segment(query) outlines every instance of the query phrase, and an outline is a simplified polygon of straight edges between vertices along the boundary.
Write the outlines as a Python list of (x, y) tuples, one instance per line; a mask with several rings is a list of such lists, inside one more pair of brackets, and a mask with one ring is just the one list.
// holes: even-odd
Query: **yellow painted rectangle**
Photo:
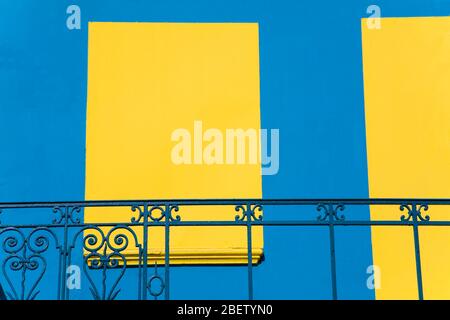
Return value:
[[(450, 198), (450, 17), (424, 17), (419, 18), (381, 18), (381, 29), (368, 29), (366, 18), (362, 20), (362, 29), (365, 105), (369, 185), (370, 198), (394, 197), (417, 198)], [(373, 262), (381, 268), (381, 287), (376, 292), (377, 299), (417, 299), (417, 287), (412, 229), (403, 227), (372, 227)], [(450, 229), (438, 227), (420, 227), (419, 232), (421, 249), (424, 295), (426, 299), (450, 299)], [(400, 208), (371, 206), (371, 219), (399, 220), (401, 213)], [(446, 208), (434, 206), (425, 214), (430, 215), (432, 220), (450, 219), (450, 212)]]
[[(121, 199), (240, 198), (262, 198), (261, 168), (259, 164), (195, 165), (175, 165), (170, 154), (175, 143), (171, 140), (172, 131), (186, 127), (192, 134), (194, 121), (201, 120), (205, 128), (216, 128), (225, 132), (226, 128), (260, 129), (258, 24), (252, 23), (89, 23), (88, 88), (86, 147), (86, 177), (85, 198), (89, 200)], [(244, 228), (230, 227), (177, 227), (171, 229), (171, 258), (173, 263), (246, 263), (246, 232)], [(182, 220), (233, 220), (236, 213), (233, 207), (183, 207), (178, 213)], [(134, 216), (129, 208), (87, 208), (85, 214), (85, 222), (128, 221)], [(149, 242), (151, 255), (158, 260), (163, 256), (163, 230), (150, 228)], [(256, 261), (261, 257), (263, 244), (262, 228), (254, 228), (253, 248)], [(137, 233), (142, 237), (141, 229)]]

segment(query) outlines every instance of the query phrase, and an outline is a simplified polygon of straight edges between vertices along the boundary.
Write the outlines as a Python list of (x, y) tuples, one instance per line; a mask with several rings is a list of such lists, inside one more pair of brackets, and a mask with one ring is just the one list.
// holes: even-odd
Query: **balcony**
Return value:
[[(450, 208), (450, 199), (273, 199), (269, 200), (253, 199), (204, 199), (200, 200), (141, 200), (15, 203), (0, 203), (0, 250), (1, 276), (0, 299), (29, 300), (47, 298), (40, 295), (43, 290), (52, 298), (60, 300), (83, 299), (109, 300), (127, 298), (142, 300), (153, 299), (170, 299), (171, 280), (171, 271), (174, 266), (171, 253), (171, 231), (176, 228), (203, 227), (239, 227), (246, 233), (246, 295), (249, 300), (254, 299), (254, 268), (265, 261), (256, 259), (252, 236), (255, 228), (265, 228), (299, 226), (306, 228), (325, 228), (328, 237), (331, 287), (331, 299), (339, 299), (340, 295), (337, 279), (339, 275), (336, 266), (336, 238), (335, 231), (339, 228), (366, 227), (402, 227), (410, 230), (413, 240), (418, 299), (424, 299), (419, 231), (428, 227), (450, 227), (450, 221), (434, 220), (430, 217), (434, 207)], [(226, 221), (208, 220), (183, 220), (182, 209), (188, 210), (193, 206), (219, 206), (228, 208), (235, 218)], [(129, 214), (127, 221), (110, 223), (106, 216), (103, 223), (83, 223), (83, 211), (90, 207), (119, 207)], [(151, 256), (148, 238), (153, 228), (164, 229), (164, 247), (162, 260)], [(390, 207), (392, 220), (358, 219), (358, 208), (375, 208)], [(89, 286), (89, 295), (79, 297), (72, 295), (72, 289), (77, 287), (78, 276)], [(137, 250), (138, 256), (131, 261), (125, 252), (131, 249)], [(262, 215), (274, 208), (278, 209), (278, 215), (267, 218)], [(282, 214), (288, 207), (296, 216)], [(5, 220), (22, 222), (10, 224)], [(74, 261), (82, 262), (74, 265)]]

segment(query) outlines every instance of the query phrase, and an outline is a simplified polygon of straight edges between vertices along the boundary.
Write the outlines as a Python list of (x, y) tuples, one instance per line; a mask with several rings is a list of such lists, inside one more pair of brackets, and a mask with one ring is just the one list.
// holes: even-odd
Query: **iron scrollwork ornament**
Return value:
[(338, 205), (330, 204), (325, 204), (321, 203), (317, 205), (316, 210), (321, 213), (317, 218), (318, 221), (324, 221), (328, 219), (332, 219), (336, 221), (343, 221), (345, 220), (345, 216), (343, 214), (341, 215), (338, 214), (338, 211), (344, 211), (346, 207), (342, 204), (336, 204)]
[(262, 213), (263, 209), (263, 206), (259, 204), (246, 204), (245, 206), (243, 205), (238, 205), (235, 207), (235, 211), (240, 212), (240, 216), (239, 214), (235, 216), (235, 220), (236, 222), (243, 221), (260, 221), (264, 220), (262, 214), (257, 214), (256, 212), (258, 212)]
[(425, 218), (422, 214), (422, 210), (424, 211), (428, 211), (428, 207), (429, 208), (427, 204), (403, 204), (400, 206), (400, 210), (403, 211), (407, 210), (407, 215), (402, 215), (400, 219), (404, 222), (413, 221), (420, 221), (424, 222), (426, 221), (430, 221), (430, 216), (425, 214)]

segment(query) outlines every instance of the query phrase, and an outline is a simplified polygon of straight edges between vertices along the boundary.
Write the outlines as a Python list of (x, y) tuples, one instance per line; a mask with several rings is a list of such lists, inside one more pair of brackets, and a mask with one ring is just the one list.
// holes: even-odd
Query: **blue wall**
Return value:
[[(368, 16), (366, 9), (373, 1), (358, 0), (340, 1), (305, 1), (293, 0), (261, 1), (223, 0), (79, 1), (0, 0), (0, 201), (84, 200), (86, 90), (87, 86), (87, 21), (200, 22), (258, 22), (260, 26), (261, 107), (262, 128), (280, 128), (280, 172), (276, 175), (263, 177), (263, 193), (265, 198), (368, 197), (361, 50), (360, 18)], [(255, 298), (331, 298), (328, 230), (297, 227), (283, 228), (272, 227), (265, 230), (266, 261), (255, 268)], [(246, 267), (177, 267), (172, 270), (171, 290), (172, 298), (246, 298)], [(374, 292), (366, 288), (366, 268), (372, 263), (369, 228), (360, 228), (337, 230), (338, 286), (339, 298), (374, 299)], [(374, 3), (381, 7), (381, 16), (436, 16), (450, 14), (450, 0), (379, 0)], [(82, 28), (70, 31), (66, 27), (66, 7), (75, 3), (81, 7)], [(2, 223), (48, 222), (48, 214), (45, 218), (22, 213), (2, 216)], [(265, 212), (266, 219), (294, 216), (293, 210), (268, 208)], [(44, 298), (52, 298), (50, 287), (55, 284), (50, 276), (39, 294)], [(71, 292), (73, 298), (89, 297), (88, 283), (82, 282), (82, 289)], [(362, 209), (346, 213), (366, 220), (369, 216), (368, 210)], [(133, 288), (132, 270), (122, 282), (122, 287)], [(123, 289), (120, 298), (131, 297)]]

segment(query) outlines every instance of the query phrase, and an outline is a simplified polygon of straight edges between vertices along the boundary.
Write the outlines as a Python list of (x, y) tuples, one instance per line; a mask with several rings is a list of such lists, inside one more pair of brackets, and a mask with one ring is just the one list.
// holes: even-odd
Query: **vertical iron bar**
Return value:
[(142, 251), (142, 247), (140, 245), (138, 255), (138, 300), (142, 300), (142, 255), (143, 255)]
[[(106, 293), (107, 287), (106, 289), (107, 273), (107, 263), (103, 263), (102, 272), (102, 299), (103, 301), (106, 300)], [(103, 257), (105, 257), (106, 256), (107, 244), (105, 243), (103, 250)]]
[(247, 222), (247, 242), (248, 264), (248, 298), (249, 300), (253, 300), (253, 278), (252, 251), (252, 240), (251, 209), (250, 205), (247, 205), (247, 210), (246, 214)]
[(69, 213), (70, 207), (65, 206), (63, 211), (64, 217), (64, 230), (63, 251), (63, 263), (61, 273), (61, 291), (62, 295), (61, 299), (66, 301), (67, 284), (66, 286), (67, 277), (66, 279), (67, 271), (67, 265), (68, 237), (68, 233)]
[(329, 205), (329, 226), (330, 248), (331, 269), (332, 283), (332, 299), (334, 300), (338, 300), (337, 291), (336, 266), (335, 247), (335, 243), (334, 222), (334, 210), (333, 205)]
[(419, 300), (423, 300), (423, 291), (422, 276), (421, 265), (420, 248), (419, 237), (417, 220), (417, 216), (418, 212), (416, 211), (416, 207), (415, 204), (412, 210), (414, 210), (413, 219), (413, 231), (414, 237), (415, 253), (416, 271), (418, 290), (418, 296)]
[[(21, 277), (21, 299), (19, 300), (24, 300), (25, 298), (25, 291), (26, 273), (27, 269), (25, 266), (22, 268)], [(22, 255), (23, 257), (27, 257), (27, 240), (25, 240), (24, 245), (22, 251)]]
[(165, 208), (165, 299), (168, 300), (170, 299), (169, 287), (170, 273), (169, 275), (170, 263), (170, 220), (171, 212), (170, 205), (166, 205)]
[(0, 300), (7, 300), (7, 298), (2, 286), (1, 285), (0, 283)]
[(142, 275), (143, 279), (142, 280), (142, 298), (143, 300), (147, 300), (147, 275), (148, 253), (148, 221), (149, 217), (148, 204), (144, 204), (143, 211), (143, 259), (142, 264), (143, 262), (142, 268), (143, 266)]
[[(68, 265), (69, 267), (72, 263), (71, 255), (72, 253), (72, 251), (69, 246), (67, 249), (67, 257)], [(70, 291), (66, 283), (65, 287), (67, 291), (66, 292), (66, 299), (69, 300), (70, 300)], [(67, 276), (67, 271), (66, 274)]]
[(65, 249), (61, 248), (60, 247), (59, 257), (58, 274), (58, 284), (57, 288), (58, 288), (57, 292), (57, 296), (56, 300), (61, 300), (61, 294), (62, 296), (61, 289), (61, 282), (62, 264), (62, 260), (64, 256), (63, 250)]

